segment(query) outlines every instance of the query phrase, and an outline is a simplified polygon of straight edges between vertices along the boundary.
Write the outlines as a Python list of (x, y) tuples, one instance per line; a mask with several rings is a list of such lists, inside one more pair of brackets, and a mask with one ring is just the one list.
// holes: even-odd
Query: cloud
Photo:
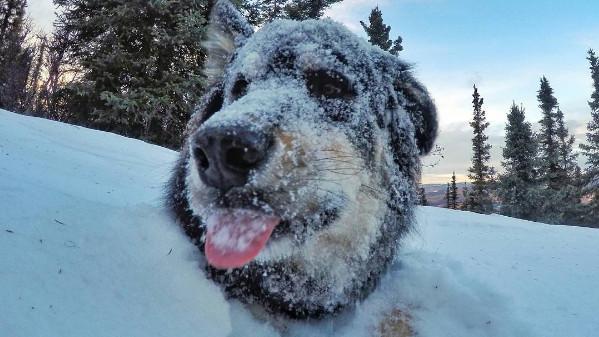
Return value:
[(359, 23), (360, 20), (367, 20), (368, 17), (372, 8), (383, 5), (390, 2), (390, 0), (344, 0), (344, 1), (334, 4), (324, 12), (324, 16), (341, 23), (347, 27), (348, 29), (361, 36), (365, 36), (363, 29)]
[(50, 33), (53, 29), (53, 22), (56, 18), (55, 13), (55, 9), (52, 0), (29, 0), (28, 3), (27, 12), (33, 20), (36, 27), (42, 30), (47, 33)]
[[(423, 157), (423, 170), (422, 179), (423, 183), (445, 183), (450, 181), (447, 177), (451, 178), (451, 173), (455, 171), (458, 182), (462, 182), (467, 180), (468, 169), (472, 164), (472, 141), (473, 133), (472, 129), (467, 122), (457, 122), (441, 127), (437, 141), (438, 145), (443, 148), (443, 158), (433, 157)], [(502, 159), (502, 149), (504, 142), (503, 129), (505, 125), (490, 125), (486, 133), (489, 138), (489, 144), (492, 144), (490, 165), (494, 167), (496, 171), (500, 170), (500, 162)], [(433, 167), (429, 165), (436, 163)]]

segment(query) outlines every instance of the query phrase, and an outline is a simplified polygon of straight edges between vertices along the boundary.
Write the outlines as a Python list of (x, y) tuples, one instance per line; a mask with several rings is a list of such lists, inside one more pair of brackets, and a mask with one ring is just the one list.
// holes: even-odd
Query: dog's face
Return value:
[(218, 2), (213, 10), (209, 51), (208, 71), (215, 83), (190, 123), (188, 139), (171, 193), (173, 198), (184, 193), (184, 202), (201, 223), (195, 235), (206, 256), (211, 277), (223, 284), (229, 294), (246, 302), (262, 304), (271, 311), (286, 313), (293, 317), (320, 316), (334, 311), (368, 293), (393, 257), (397, 241), (410, 227), (415, 182), (419, 179), (419, 155), (430, 151), (436, 132), (436, 113), (425, 89), (412, 78), (406, 65), (393, 56), (371, 46), (339, 25), (327, 20), (302, 22), (276, 21), (253, 33), (252, 29), (227, 2)]

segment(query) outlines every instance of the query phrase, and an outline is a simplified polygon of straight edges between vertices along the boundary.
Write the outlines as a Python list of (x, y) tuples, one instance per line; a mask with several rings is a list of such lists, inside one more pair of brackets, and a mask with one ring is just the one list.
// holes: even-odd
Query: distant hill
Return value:
[[(446, 196), (447, 184), (424, 184), (425, 191), (427, 199), (429, 206), (440, 207), (445, 207), (446, 205), (445, 194)], [(462, 190), (464, 186), (464, 183), (460, 183), (458, 186), (458, 202), (462, 202), (464, 199), (462, 195)], [(467, 186), (470, 188), (470, 184), (468, 182)]]

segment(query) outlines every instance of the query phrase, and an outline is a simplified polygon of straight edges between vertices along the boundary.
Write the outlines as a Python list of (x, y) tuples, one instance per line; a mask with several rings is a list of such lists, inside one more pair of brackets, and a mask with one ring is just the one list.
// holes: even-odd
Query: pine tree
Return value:
[(564, 122), (564, 115), (559, 106), (556, 112), (556, 120), (557, 128), (556, 132), (558, 140), (558, 155), (559, 179), (558, 183), (561, 189), (560, 194), (563, 199), (563, 215), (564, 223), (569, 224), (579, 224), (582, 222), (583, 214), (581, 199), (582, 199), (582, 187), (579, 182), (580, 178), (576, 176), (580, 170), (576, 160), (578, 155), (573, 150), (575, 139), (574, 135), (569, 135), (569, 131)]
[(468, 187), (466, 182), (464, 182), (464, 184), (462, 188), (462, 192), (463, 200), (460, 204), (459, 209), (462, 210), (468, 210), (469, 208), (470, 199), (470, 195)]
[(252, 25), (259, 26), (276, 19), (290, 19), (295, 20), (318, 19), (323, 15), (324, 10), (333, 4), (342, 0), (238, 0), (233, 2)]
[(285, 9), (288, 18), (294, 20), (316, 19), (320, 18), (323, 14), (324, 10), (333, 4), (342, 1), (340, 0), (293, 0)]
[(540, 124), (539, 138), (541, 166), (541, 173), (544, 181), (550, 189), (558, 190), (559, 185), (560, 176), (559, 171), (559, 153), (557, 139), (556, 111), (554, 111), (558, 106), (557, 100), (553, 94), (553, 90), (545, 76), (540, 79), (540, 88), (537, 97), (543, 116), (539, 122)]
[(451, 184), (447, 183), (447, 187), (445, 196), (446, 204), (446, 208), (450, 209), (451, 207), (451, 198), (450, 185)]
[(452, 175), (452, 177), (450, 189), (450, 208), (456, 210), (458, 209), (458, 188), (456, 182), (455, 170)]
[(27, 6), (27, 0), (0, 0), (0, 108), (18, 112), (26, 112), (29, 108), (30, 96), (28, 84), (30, 83), (35, 62), (35, 47), (26, 45), (31, 31), (30, 23), (26, 20), (26, 15), (25, 10)]
[(565, 224), (571, 224), (580, 223), (581, 203), (580, 205), (581, 194), (574, 177), (576, 170), (576, 156), (573, 152), (574, 137), (570, 136), (564, 121), (564, 117), (547, 79), (542, 76), (537, 98), (544, 117), (540, 121), (539, 141), (540, 145), (540, 163), (541, 181), (546, 188), (540, 192), (544, 201), (539, 210), (539, 216), (536, 220), (550, 223)]
[(472, 163), (472, 167), (468, 168), (469, 173), (468, 177), (472, 180), (472, 191), (470, 191), (468, 206), (470, 210), (474, 212), (488, 214), (493, 211), (493, 203), (491, 193), (491, 184), (494, 174), (494, 168), (489, 166), (491, 145), (488, 142), (488, 136), (484, 133), (489, 124), (486, 120), (486, 115), (484, 110), (482, 110), (483, 100), (480, 96), (476, 87), (474, 85), (473, 102), (473, 120), (469, 123), (473, 130), (474, 136), (472, 139), (472, 148), (473, 152)]
[(62, 11), (55, 25), (68, 39), (65, 60), (69, 61), (70, 66), (79, 68), (81, 79), (62, 92), (68, 103), (68, 121), (171, 147), (179, 147), (185, 126), (202, 89), (203, 81), (201, 71), (205, 55), (200, 45), (205, 28), (210, 0), (174, 1), (116, 0), (112, 1), (90, 0), (53, 0)]
[(557, 127), (556, 131), (558, 150), (558, 166), (559, 170), (558, 173), (559, 177), (558, 184), (562, 186), (571, 185), (573, 184), (573, 179), (578, 166), (576, 161), (578, 154), (573, 152), (573, 146), (576, 138), (572, 135), (569, 135), (569, 131), (564, 122), (564, 114), (558, 106), (556, 113), (556, 123)]
[(500, 163), (506, 172), (499, 175), (497, 183), (497, 194), (501, 201), (500, 214), (528, 220), (536, 219), (538, 209), (542, 202), (539, 198), (539, 188), (537, 172), (537, 144), (530, 123), (526, 121), (524, 108), (517, 106), (514, 101), (507, 116), (508, 120), (505, 129), (505, 146), (502, 151), (504, 160)]
[(398, 36), (395, 41), (389, 40), (389, 35), (391, 28), (383, 23), (382, 13), (377, 6), (371, 12), (369, 19), (369, 25), (367, 25), (362, 21), (359, 22), (369, 37), (369, 42), (374, 45), (378, 46), (382, 49), (389, 52), (394, 55), (399, 55), (397, 54), (404, 49), (401, 45), (402, 41), (401, 36)]
[(424, 206), (428, 206), (428, 200), (427, 200), (425, 188), (422, 185), (419, 190), (419, 205)]
[(593, 91), (591, 95), (591, 99), (588, 103), (590, 108), (591, 120), (587, 123), (586, 144), (580, 144), (581, 151), (587, 158), (586, 162), (587, 167), (582, 177), (585, 192), (590, 195), (591, 201), (587, 206), (585, 222), (589, 224), (599, 224), (599, 60), (593, 49), (589, 49), (587, 58), (590, 63), (591, 74)]

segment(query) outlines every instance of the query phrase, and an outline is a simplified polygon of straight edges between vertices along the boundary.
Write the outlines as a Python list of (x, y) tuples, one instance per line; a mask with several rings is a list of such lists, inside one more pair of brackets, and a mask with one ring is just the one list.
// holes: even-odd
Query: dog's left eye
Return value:
[(315, 96), (323, 96), (327, 98), (340, 98), (347, 99), (355, 97), (356, 93), (350, 81), (346, 77), (335, 71), (316, 70), (308, 72), (306, 76), (307, 86), (311, 94)]

